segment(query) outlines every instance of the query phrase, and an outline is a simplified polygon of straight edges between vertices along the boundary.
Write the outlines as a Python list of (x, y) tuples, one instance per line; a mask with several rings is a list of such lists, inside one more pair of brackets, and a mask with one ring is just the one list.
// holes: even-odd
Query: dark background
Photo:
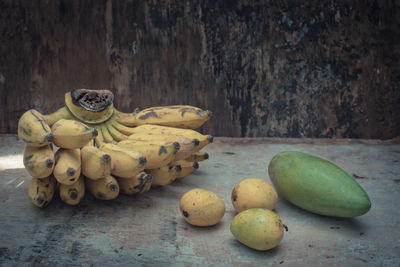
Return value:
[(65, 91), (78, 88), (105, 88), (114, 91), (116, 107), (125, 112), (156, 105), (189, 104), (212, 110), (215, 116), (201, 130), (217, 136), (281, 137), (393, 138), (400, 135), (400, 22), (399, 1), (245, 1), (241, 0), (211, 1), (68, 1), (64, 0), (28, 1), (0, 0), (0, 132), (15, 133), (19, 117), (30, 107), (49, 114), (62, 106)]

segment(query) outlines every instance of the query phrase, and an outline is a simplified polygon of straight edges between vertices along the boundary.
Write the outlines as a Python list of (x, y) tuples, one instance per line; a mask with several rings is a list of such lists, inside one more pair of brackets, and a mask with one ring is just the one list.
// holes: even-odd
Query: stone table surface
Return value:
[[(210, 159), (200, 162), (200, 168), (192, 174), (165, 187), (153, 188), (145, 194), (130, 196), (121, 195), (114, 201), (100, 201), (87, 194), (79, 206), (67, 206), (56, 196), (47, 208), (40, 209), (32, 205), (27, 195), (30, 178), (22, 163), (22, 155), (25, 144), (14, 135), (0, 135), (0, 266), (56, 266), (60, 265), (91, 266), (250, 266), (400, 266), (400, 209), (396, 206), (400, 201), (400, 144), (395, 141), (336, 139), (219, 138), (203, 149), (210, 154)], [(232, 190), (236, 183), (247, 177), (258, 177), (270, 182), (267, 171), (268, 163), (276, 153), (293, 150), (311, 153), (332, 161), (353, 176), (368, 193), (373, 206), (367, 214), (356, 218), (346, 219), (321, 216), (310, 213), (294, 206), (280, 197), (275, 209), (289, 229), (278, 247), (265, 252), (255, 251), (239, 243), (230, 233), (229, 226), (235, 214), (230, 198)], [(226, 213), (220, 223), (212, 227), (194, 227), (187, 224), (179, 214), (179, 199), (186, 191), (198, 187), (212, 190), (222, 198), (226, 206)]]

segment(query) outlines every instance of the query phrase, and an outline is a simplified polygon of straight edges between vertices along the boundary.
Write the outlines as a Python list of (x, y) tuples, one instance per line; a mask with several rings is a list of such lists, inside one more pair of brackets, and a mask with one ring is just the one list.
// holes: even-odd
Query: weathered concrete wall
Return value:
[(305, 1), (191, 1), (87, 1), (10, 1), (0, 0), (0, 102), (0, 132), (15, 132), (19, 116), (31, 107), (47, 114), (63, 105), (63, 92), (77, 88), (109, 88), (116, 94), (115, 106), (124, 111), (158, 105), (189, 104), (212, 110), (216, 116), (202, 129), (218, 136), (342, 137), (361, 138), (390, 138), (400, 135), (400, 46), (400, 19), (399, 4), (394, 1)]

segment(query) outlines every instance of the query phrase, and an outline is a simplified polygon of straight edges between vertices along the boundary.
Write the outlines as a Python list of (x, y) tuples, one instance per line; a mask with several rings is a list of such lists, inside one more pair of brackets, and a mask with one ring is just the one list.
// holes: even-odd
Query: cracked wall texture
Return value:
[(69, 1), (63, 0), (43, 1), (0, 1), (0, 32), (2, 40), (0, 47), (0, 129), (2, 133), (15, 133), (19, 116), (30, 107), (45, 113), (52, 112), (63, 105), (63, 96), (66, 91), (78, 88), (105, 88), (114, 91), (116, 107), (126, 112), (157, 105), (188, 104), (212, 110), (216, 116), (199, 130), (218, 136), (283, 137), (392, 138), (400, 135), (400, 32), (399, 2), (393, 1), (245, 1), (241, 0), (211, 1)]

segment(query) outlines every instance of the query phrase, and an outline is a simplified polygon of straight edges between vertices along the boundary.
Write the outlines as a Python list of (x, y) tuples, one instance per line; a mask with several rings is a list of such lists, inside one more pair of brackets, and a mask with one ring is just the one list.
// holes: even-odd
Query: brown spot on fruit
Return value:
[(158, 116), (156, 112), (152, 111), (151, 111), (149, 112), (148, 112), (138, 117), (140, 118), (137, 119), (143, 120), (148, 119), (146, 118), (153, 117), (158, 118)]

